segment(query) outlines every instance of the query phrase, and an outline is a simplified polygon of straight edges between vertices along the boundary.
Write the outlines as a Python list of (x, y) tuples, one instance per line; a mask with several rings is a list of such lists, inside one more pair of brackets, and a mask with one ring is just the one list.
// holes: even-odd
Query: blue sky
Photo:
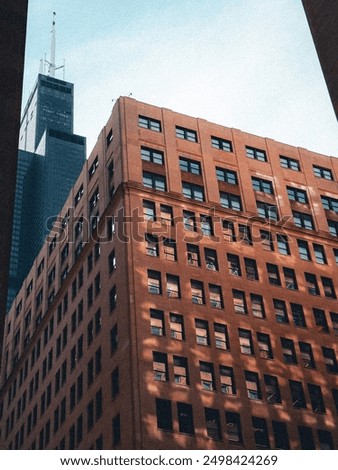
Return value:
[(57, 64), (66, 59), (66, 80), (75, 83), (75, 132), (87, 136), (88, 154), (96, 141), (97, 136), (111, 113), (114, 98), (131, 93), (136, 99), (238, 129), (329, 155), (338, 156), (337, 124), (302, 6), (301, 0), (101, 0), (87, 2), (81, 0), (30, 0), (26, 52), (26, 65), (24, 85), (24, 101), (28, 97), (38, 73), (40, 60), (49, 51), (52, 11), (56, 11), (57, 47)]

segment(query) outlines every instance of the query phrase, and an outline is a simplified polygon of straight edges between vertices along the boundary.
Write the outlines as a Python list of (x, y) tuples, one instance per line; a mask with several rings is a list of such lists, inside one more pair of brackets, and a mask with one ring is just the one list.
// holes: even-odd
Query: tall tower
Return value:
[(1, 220), (6, 221), (0, 232), (0, 348), (2, 344), (3, 331), (8, 283), (8, 273), (10, 257), (10, 250), (15, 189), (17, 146), (19, 131), (24, 59), (28, 0), (17, 2), (10, 0), (2, 0), (0, 4), (0, 98), (1, 105), (0, 110), (0, 127), (1, 131), (0, 146), (0, 152), (2, 165), (0, 177)]
[(51, 57), (49, 63), (49, 75), (39, 74), (36, 83), (24, 109), (20, 127), (16, 188), (10, 271), (10, 278), (7, 303), (8, 309), (42, 244), (46, 235), (50, 229), (55, 216), (57, 215), (82, 168), (86, 154), (85, 137), (73, 134), (74, 85), (68, 82), (55, 78), (55, 70), (60, 67), (55, 67), (55, 14), (53, 14), (52, 36), (51, 43)]

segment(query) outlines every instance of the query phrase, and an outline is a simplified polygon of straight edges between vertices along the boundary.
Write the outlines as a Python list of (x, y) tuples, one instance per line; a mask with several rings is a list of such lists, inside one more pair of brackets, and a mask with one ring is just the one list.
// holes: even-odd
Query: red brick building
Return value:
[(0, 398), (1, 438), (6, 448), (13, 449), (265, 449), (318, 449), (337, 448), (338, 370), (336, 355), (338, 329), (337, 276), (338, 250), (338, 160), (294, 147), (125, 98), (119, 99), (66, 203), (54, 231), (39, 254), (7, 317)]

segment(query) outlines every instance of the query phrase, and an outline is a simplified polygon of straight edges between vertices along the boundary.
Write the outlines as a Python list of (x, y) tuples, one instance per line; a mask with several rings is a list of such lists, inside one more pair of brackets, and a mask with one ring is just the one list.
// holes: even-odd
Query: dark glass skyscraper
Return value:
[(54, 218), (59, 212), (70, 190), (74, 184), (82, 168), (85, 158), (85, 138), (73, 133), (74, 86), (70, 83), (45, 75), (39, 74), (36, 83), (25, 108), (21, 122), (20, 131), (14, 216), (7, 309), (9, 308), (45, 238), (52, 225)]

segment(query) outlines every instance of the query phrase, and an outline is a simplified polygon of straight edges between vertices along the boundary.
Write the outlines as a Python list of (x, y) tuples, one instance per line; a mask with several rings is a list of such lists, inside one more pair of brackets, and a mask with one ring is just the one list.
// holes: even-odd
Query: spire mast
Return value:
[(51, 33), (50, 52), (50, 60), (48, 61), (45, 53), (45, 57), (42, 61), (43, 65), (41, 69), (41, 62), (40, 65), (40, 73), (45, 74), (45, 66), (47, 66), (47, 75), (51, 77), (55, 78), (55, 74), (56, 70), (63, 69), (63, 80), (65, 80), (65, 60), (63, 60), (63, 65), (56, 66), (56, 30), (55, 23), (56, 25), (55, 18), (57, 13), (53, 12), (53, 17)]
[(53, 17), (51, 35), (50, 55), (49, 70), (49, 74), (51, 77), (55, 77), (55, 71), (56, 67), (55, 63), (56, 47), (56, 41), (55, 22), (55, 18), (56, 14), (57, 13), (53, 12)]

